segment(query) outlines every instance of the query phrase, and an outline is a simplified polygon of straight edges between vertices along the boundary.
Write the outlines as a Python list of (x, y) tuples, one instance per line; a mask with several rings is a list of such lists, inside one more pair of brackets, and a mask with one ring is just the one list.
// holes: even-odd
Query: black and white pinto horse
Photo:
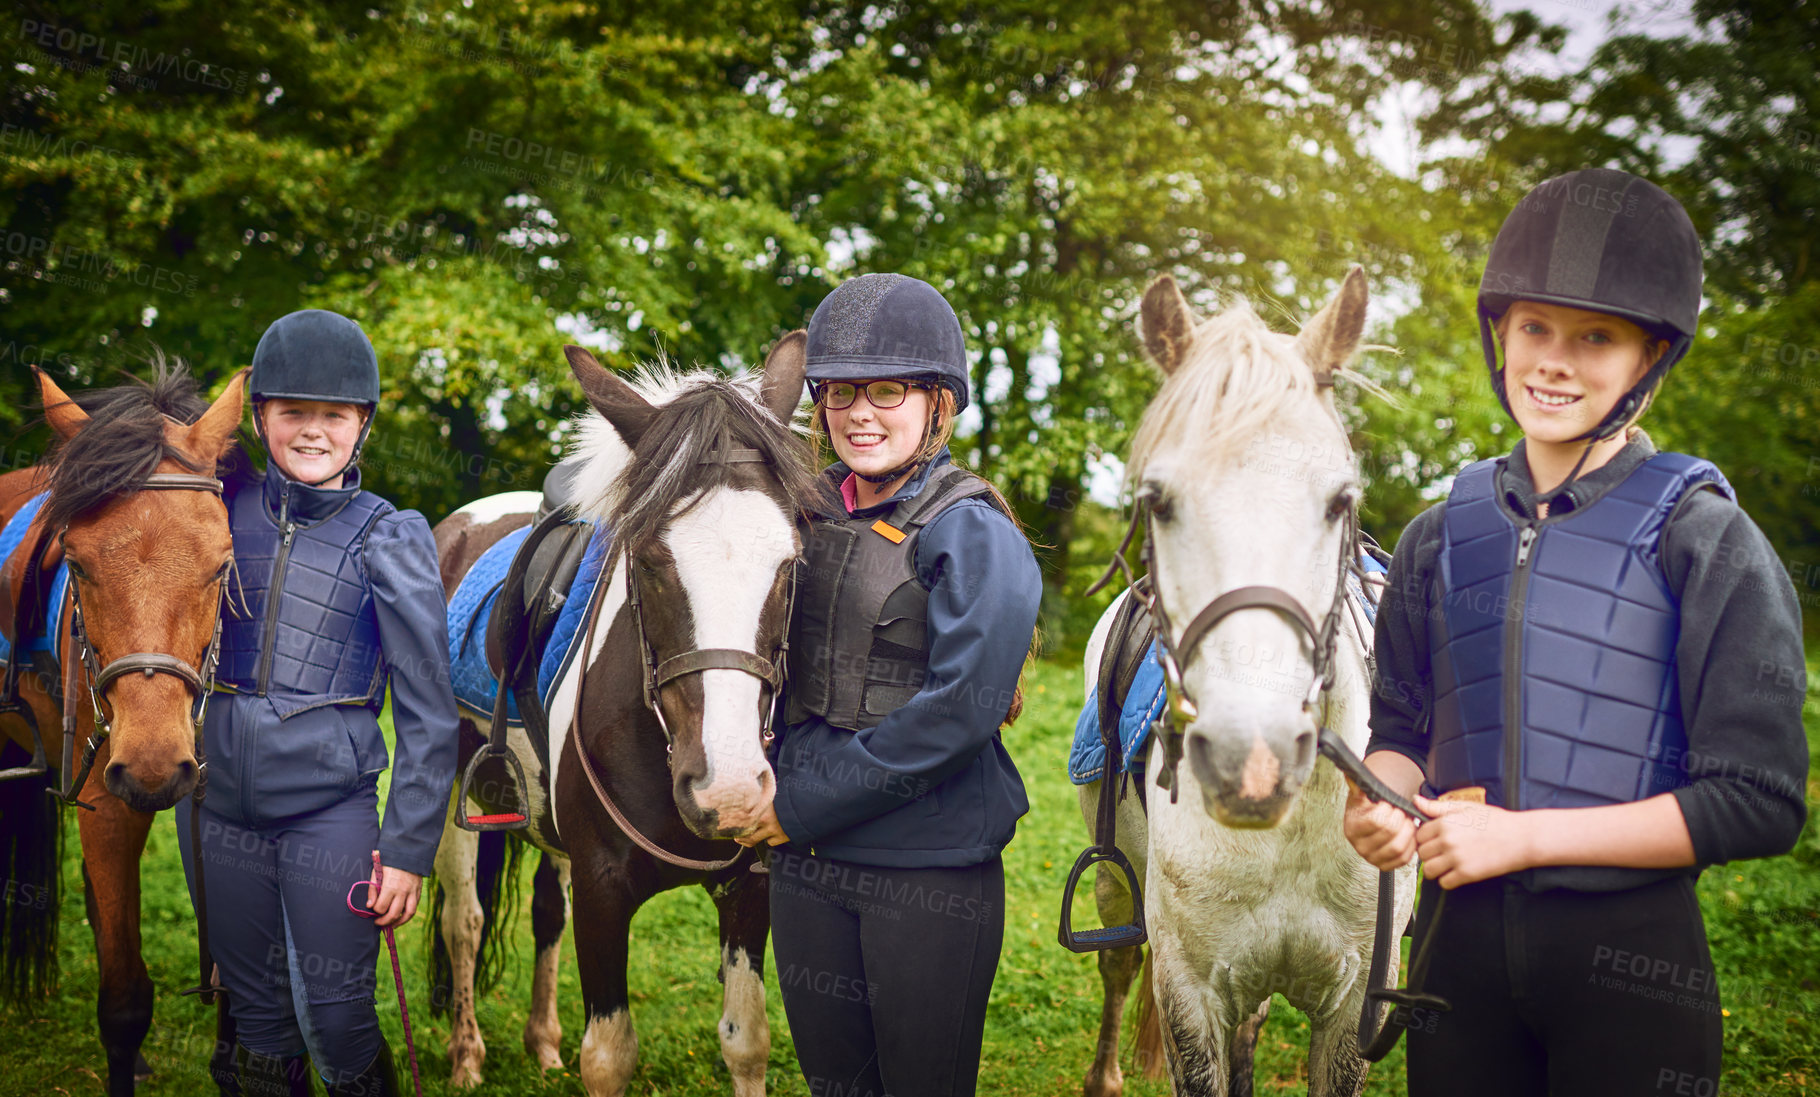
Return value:
[[(557, 965), (571, 884), (586, 1022), (578, 1071), (592, 1097), (622, 1094), (637, 1064), (637, 1042), (628, 1008), (627, 943), (632, 915), (655, 893), (689, 884), (702, 884), (718, 909), (723, 1010), (718, 1037), (738, 1097), (762, 1095), (770, 1042), (761, 971), (769, 929), (767, 879), (731, 838), (749, 832), (774, 797), (774, 778), (764, 752), (781, 662), (803, 502), (816, 488), (807, 445), (788, 425), (802, 398), (805, 338), (799, 331), (783, 338), (767, 359), (761, 383), (655, 369), (629, 385), (579, 347), (566, 347), (569, 364), (597, 414), (583, 416), (576, 443), (582, 516), (603, 522), (614, 538), (577, 651), (550, 697), (548, 765), (516, 726), (509, 741), (529, 777), (529, 805), (500, 804), (489, 792), (512, 787), (495, 763), (482, 763), (478, 808), (525, 807), (532, 823), (517, 834), (542, 852), (532, 904), (536, 952), (533, 1000), (524, 1034), (527, 1052), (546, 1069), (562, 1065), (555, 995)], [(475, 975), (488, 915), (477, 858), (483, 836), (455, 827), (450, 816), (435, 868), (444, 895), (439, 926), (449, 954), (452, 1085), (478, 1085), (486, 1049), (475, 1016)], [(473, 502), (437, 526), (447, 590), (485, 549), (531, 520), (537, 496), (523, 492)], [(463, 709), (462, 765), (481, 747), (487, 715)], [(493, 906), (505, 889), (488, 888)]]
[[(1366, 1069), (1353, 1036), (1369, 981), (1378, 872), (1353, 851), (1341, 832), (1347, 787), (1339, 770), (1317, 756), (1317, 729), (1327, 725), (1357, 754), (1367, 740), (1370, 632), (1342, 594), (1345, 571), (1355, 555), (1359, 472), (1333, 398), (1332, 380), (1358, 351), (1369, 294), (1357, 268), (1297, 337), (1273, 333), (1243, 301), (1202, 324), (1168, 275), (1152, 284), (1141, 306), (1145, 346), (1167, 377), (1139, 426), (1128, 468), (1162, 618), (1165, 646), (1180, 667), (1165, 714), (1175, 722), (1185, 771), (1174, 778), (1179, 798), (1163, 787), (1166, 736), (1151, 736), (1143, 800), (1127, 795), (1119, 806), (1118, 841), (1141, 879), (1164, 1052), (1177, 1095), (1250, 1093), (1252, 1053), (1274, 991), (1310, 1018), (1309, 1094), (1348, 1097), (1362, 1090)], [(1084, 1080), (1087, 1097), (1112, 1097), (1124, 1088), (1118, 1058), (1120, 1021), (1141, 956), (1136, 946), (1099, 953), (1104, 999), (1097, 1055)], [(1134, 903), (1123, 879), (1101, 868), (1094, 893), (1106, 926), (1131, 922)], [(1087, 683), (1095, 683), (1111, 620), (1128, 592), (1100, 620), (1086, 654)], [(1403, 926), (1414, 897), (1414, 865), (1399, 871), (1393, 926)], [(1098, 782), (1079, 789), (1090, 833), (1097, 813)], [(1397, 957), (1391, 955), (1388, 986), (1396, 983)]]

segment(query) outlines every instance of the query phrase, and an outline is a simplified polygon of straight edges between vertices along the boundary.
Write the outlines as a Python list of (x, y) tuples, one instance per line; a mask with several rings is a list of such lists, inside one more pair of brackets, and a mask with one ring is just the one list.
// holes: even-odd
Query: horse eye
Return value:
[(1172, 499), (1159, 483), (1147, 481), (1140, 486), (1134, 496), (1134, 503), (1147, 509), (1154, 518), (1161, 521), (1169, 521), (1172, 517)]
[(1325, 516), (1327, 521), (1331, 522), (1336, 521), (1350, 510), (1353, 504), (1353, 496), (1349, 488), (1336, 493), (1330, 501)]

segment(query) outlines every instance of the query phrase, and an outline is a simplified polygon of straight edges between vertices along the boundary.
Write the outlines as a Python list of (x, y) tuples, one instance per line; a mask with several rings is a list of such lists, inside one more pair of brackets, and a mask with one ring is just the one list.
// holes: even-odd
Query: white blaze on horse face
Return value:
[[(777, 503), (761, 491), (720, 489), (669, 523), (662, 539), (674, 560), (694, 624), (694, 649), (722, 648), (753, 652), (769, 660), (774, 652), (757, 648), (760, 619), (782, 568), (798, 554), (794, 527)], [(761, 680), (741, 670), (711, 669), (700, 673), (703, 702), (701, 737), (708, 772), (691, 789), (698, 808), (714, 813), (722, 833), (743, 832), (755, 826), (772, 800), (775, 790), (760, 734)]]
[[(1355, 489), (1353, 460), (1335, 420), (1310, 402), (1306, 413), (1276, 431), (1267, 430), (1218, 468), (1196, 468), (1189, 476), (1181, 466), (1158, 460), (1145, 470), (1145, 481), (1161, 488), (1167, 508), (1153, 525), (1159, 584), (1178, 636), (1200, 610), (1224, 592), (1247, 586), (1271, 586), (1291, 594), (1319, 624), (1331, 608), (1344, 523), (1329, 516), (1337, 494)], [(1301, 709), (1314, 681), (1312, 641), (1281, 612), (1255, 606), (1233, 612), (1203, 637), (1193, 653), (1182, 652), (1184, 681), (1200, 712), (1184, 741), (1188, 768), (1201, 780), (1205, 804), (1211, 816), (1234, 825), (1272, 825), (1282, 820), (1312, 769), (1318, 712)]]

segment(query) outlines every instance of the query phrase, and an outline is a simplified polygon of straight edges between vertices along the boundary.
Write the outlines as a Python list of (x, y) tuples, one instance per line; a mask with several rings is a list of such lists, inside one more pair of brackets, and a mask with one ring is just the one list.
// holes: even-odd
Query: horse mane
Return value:
[(715, 453), (729, 449), (757, 449), (782, 489), (785, 504), (792, 518), (829, 490), (813, 472), (809, 447), (799, 433), (774, 418), (758, 401), (758, 376), (750, 375), (731, 381), (707, 369), (683, 373), (661, 360), (645, 365), (629, 381), (638, 392), (660, 409), (633, 450), (628, 450), (615, 428), (595, 411), (584, 413), (572, 452), (585, 460), (580, 479), (584, 513), (607, 524), (617, 545), (632, 551), (645, 546), (676, 515), (685, 513), (715, 489), (735, 484), (741, 466), (710, 460)]
[(50, 494), (42, 509), (42, 521), (57, 529), (120, 495), (137, 491), (165, 459), (174, 460), (192, 472), (212, 471), (166, 443), (165, 428), (168, 420), (193, 424), (210, 405), (200, 394), (198, 382), (183, 361), (153, 350), (150, 381), (131, 377), (126, 384), (76, 395), (70, 399), (89, 416), (89, 422), (72, 437), (54, 444), (47, 458), (45, 474)]
[(1189, 358), (1170, 375), (1141, 418), (1126, 470), (1134, 481), (1165, 446), (1177, 446), (1186, 467), (1207, 469), (1230, 462), (1263, 428), (1316, 393), (1314, 375), (1295, 349), (1294, 337), (1272, 331), (1247, 301), (1240, 299), (1195, 328)]

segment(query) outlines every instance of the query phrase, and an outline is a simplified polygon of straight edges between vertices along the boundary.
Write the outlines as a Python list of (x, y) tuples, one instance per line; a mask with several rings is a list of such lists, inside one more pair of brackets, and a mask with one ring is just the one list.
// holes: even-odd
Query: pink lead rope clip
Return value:
[[(382, 928), (390, 956), (414, 1087), (417, 1097), (422, 1097), (421, 1081), (393, 929), (389, 926)], [(381, 863), (378, 851), (373, 851), (373, 878), (351, 884), (347, 897), (347, 906), (351, 912), (362, 918), (373, 919), (378, 917), (377, 912), (356, 904), (354, 896), (358, 888), (367, 887), (369, 905), (381, 882)]]

